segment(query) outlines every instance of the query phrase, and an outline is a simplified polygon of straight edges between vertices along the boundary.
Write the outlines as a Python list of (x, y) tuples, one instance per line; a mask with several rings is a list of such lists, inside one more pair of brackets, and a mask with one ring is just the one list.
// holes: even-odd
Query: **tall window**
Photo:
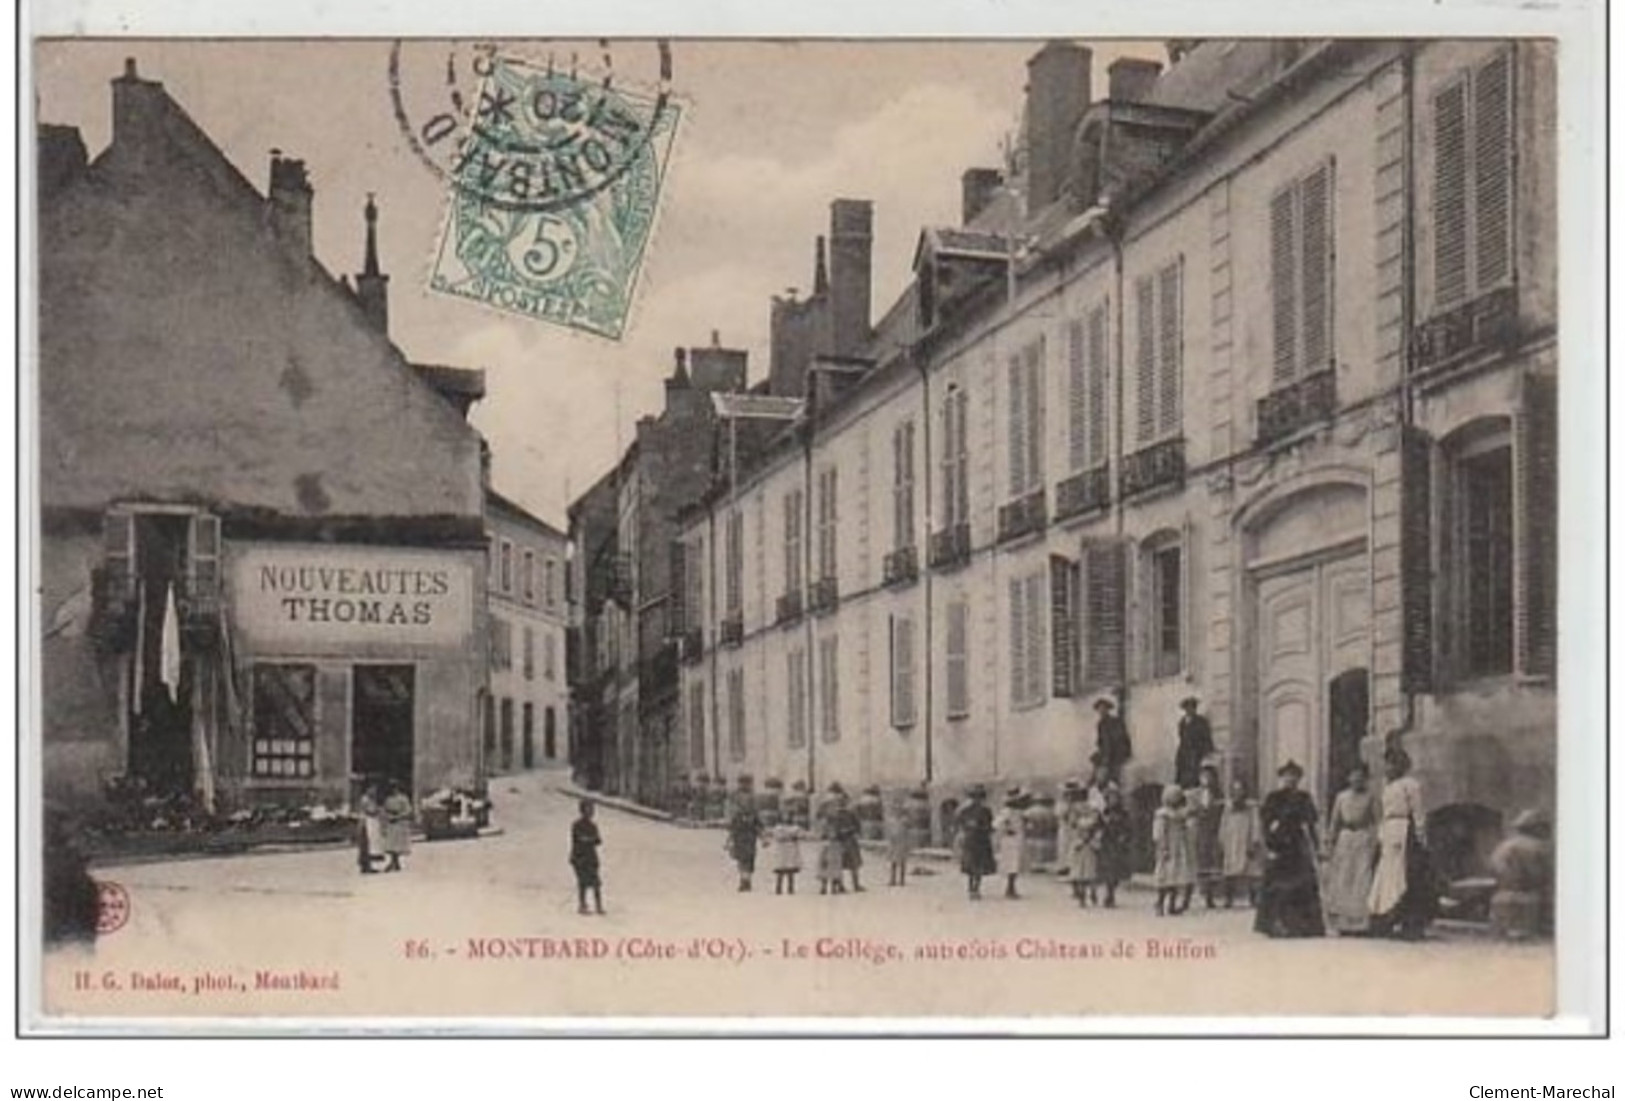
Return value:
[(1079, 640), (1081, 580), (1079, 563), (1062, 556), (1053, 554), (1050, 559), (1051, 691), (1056, 698), (1077, 696), (1082, 673)]
[(802, 567), (803, 549), (803, 493), (798, 487), (786, 492), (783, 499), (784, 563), (785, 589), (787, 593), (798, 591), (803, 587)]
[(513, 590), (513, 569), (514, 547), (511, 541), (505, 539), (501, 541), (500, 564), (500, 589), (505, 594), (511, 594)]
[(743, 515), (736, 510), (727, 516), (725, 532), (725, 614), (730, 617), (741, 615), (742, 603), (743, 535)]
[(914, 545), (915, 427), (911, 419), (898, 425), (893, 431), (893, 548), (900, 549)]
[(731, 758), (736, 761), (743, 760), (746, 754), (745, 708), (744, 687), (744, 671), (740, 669), (729, 670), (727, 675), (728, 709), (729, 726), (728, 730), (729, 750)]
[(522, 672), (525, 680), (533, 680), (535, 672), (535, 637), (533, 628), (527, 625), (523, 628), (522, 643)]
[(521, 588), (523, 599), (527, 604), (534, 604), (536, 599), (535, 560), (535, 553), (528, 549), (523, 552), (521, 564)]
[(890, 652), (891, 726), (902, 729), (913, 726), (917, 718), (915, 683), (915, 622), (910, 616), (893, 615), (890, 621)]
[(704, 598), (704, 568), (706, 560), (705, 544), (703, 538), (696, 538), (692, 544), (686, 546), (683, 558), (683, 577), (674, 580), (684, 586), (683, 606), (685, 614), (685, 627), (698, 628), (706, 622), (706, 610)]
[(1044, 664), (1045, 572), (1039, 571), (1024, 577), (1011, 579), (1008, 585), (1010, 622), (1010, 682), (1012, 707), (1022, 709), (1041, 705), (1047, 697), (1047, 687), (1044, 680)]
[(1458, 451), (1453, 498), (1456, 504), (1457, 575), (1460, 597), (1459, 625), (1461, 673), (1468, 677), (1507, 674), (1514, 669), (1514, 529), (1513, 452), (1507, 435), (1493, 435), (1475, 440)]
[(689, 693), (689, 766), (696, 771), (703, 770), (706, 764), (705, 734), (706, 730), (705, 695), (705, 682), (696, 682), (691, 685)]
[(1175, 676), (1183, 670), (1183, 627), (1184, 575), (1182, 547), (1177, 540), (1155, 542), (1148, 548), (1145, 559), (1148, 570), (1148, 608), (1149, 674), (1153, 677)]
[(1512, 219), (1513, 68), (1511, 50), (1503, 49), (1482, 63), (1461, 73), (1434, 94), (1432, 105), (1434, 169), (1433, 222), (1434, 295), (1436, 308), (1444, 309), (1505, 283), (1513, 276)]
[(552, 681), (556, 679), (557, 672), (555, 636), (549, 633), (543, 635), (543, 675), (546, 680)]
[(1147, 444), (1178, 435), (1181, 428), (1180, 388), (1182, 325), (1182, 260), (1175, 260), (1154, 273), (1137, 279), (1135, 286), (1136, 325), (1136, 372), (1137, 438), (1140, 443)]
[(554, 559), (550, 557), (544, 562), (543, 573), (544, 584), (543, 588), (544, 604), (548, 610), (555, 610), (557, 601), (556, 578), (556, 564)]
[(1331, 361), (1334, 285), (1333, 161), (1328, 160), (1276, 192), (1270, 203), (1271, 281), (1273, 320), (1273, 378), (1276, 386), (1286, 385), (1300, 377), (1325, 369)]
[(808, 722), (807, 705), (808, 701), (806, 651), (798, 646), (787, 651), (788, 744), (792, 748), (804, 747), (807, 740)]
[(513, 662), (512, 623), (493, 615), (490, 620), (490, 661), (492, 669), (507, 670), (512, 668)]
[(966, 717), (970, 711), (969, 686), (969, 604), (963, 600), (955, 600), (946, 606), (946, 712), (950, 719)]
[(1087, 311), (1085, 316), (1072, 322), (1068, 329), (1068, 446), (1070, 468), (1075, 473), (1095, 468), (1104, 463), (1107, 457), (1107, 303), (1103, 301)]
[(817, 481), (817, 531), (818, 577), (822, 579), (834, 578), (837, 573), (837, 527), (838, 505), (837, 472), (834, 466), (820, 470)]
[(839, 680), (838, 637), (832, 635), (820, 638), (818, 644), (818, 659), (820, 726), (822, 740), (830, 743), (840, 738), (839, 710)]
[(1008, 387), (1009, 497), (1020, 497), (1042, 488), (1043, 479), (1044, 430), (1043, 426), (1045, 341), (1041, 336), (1009, 360), (1008, 367)]
[(253, 745), (251, 773), (255, 778), (284, 779), (305, 779), (315, 776), (316, 670), (315, 665), (258, 663), (253, 668)]
[(968, 394), (965, 390), (955, 385), (948, 389), (942, 410), (942, 451), (941, 466), (943, 493), (943, 525), (945, 529), (969, 522), (968, 491), (968, 471), (969, 455), (967, 431)]

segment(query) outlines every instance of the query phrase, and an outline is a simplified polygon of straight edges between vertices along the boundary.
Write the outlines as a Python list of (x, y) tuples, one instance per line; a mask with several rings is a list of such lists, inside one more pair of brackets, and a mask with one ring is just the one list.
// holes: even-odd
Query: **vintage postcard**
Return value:
[(1561, 229), (1593, 214), (1559, 202), (1564, 45), (1544, 36), (838, 39), (354, 39), (35, 39), (33, 359), (24, 383), (33, 442), (37, 684), (24, 714), (25, 950), (33, 1031), (476, 1021), (493, 1030), (728, 1019), (1068, 1022), (1110, 1018), (1548, 1021), (1561, 1011), (1565, 916), (1586, 920), (1557, 890), (1603, 873), (1574, 808), (1600, 807), (1597, 742), (1557, 732), (1587, 684), (1559, 675), (1562, 526), (1571, 525), (1565, 387), (1600, 366), (1566, 332), (1564, 300), (1592, 292), (1559, 268)]

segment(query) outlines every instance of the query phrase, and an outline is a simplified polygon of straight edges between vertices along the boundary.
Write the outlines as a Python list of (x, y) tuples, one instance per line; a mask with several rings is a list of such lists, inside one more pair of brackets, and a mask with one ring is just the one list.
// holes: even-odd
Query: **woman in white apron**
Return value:
[(1411, 761), (1409, 755), (1395, 745), (1384, 754), (1387, 780), (1381, 796), (1381, 819), (1378, 829), (1379, 859), (1368, 897), (1373, 931), (1408, 940), (1420, 940), (1433, 916), (1436, 900), (1426, 848), (1426, 819), (1420, 782), (1410, 774)]

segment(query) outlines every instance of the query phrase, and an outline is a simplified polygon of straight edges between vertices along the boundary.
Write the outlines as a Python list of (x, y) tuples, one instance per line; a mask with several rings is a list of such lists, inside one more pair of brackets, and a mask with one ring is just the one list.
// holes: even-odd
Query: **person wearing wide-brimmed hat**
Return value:
[(1180, 788), (1188, 790), (1199, 787), (1201, 783), (1201, 769), (1204, 763), (1214, 752), (1214, 743), (1210, 721), (1199, 712), (1199, 700), (1194, 696), (1188, 696), (1180, 702), (1181, 714), (1177, 728), (1177, 744), (1175, 756), (1175, 782)]
[(1030, 870), (1030, 859), (1027, 848), (1025, 811), (1030, 802), (1030, 796), (1019, 787), (1013, 787), (1007, 792), (1003, 807), (994, 820), (994, 832), (996, 848), (995, 861), (998, 872), (1006, 877), (1005, 898), (1018, 898), (1017, 883), (1018, 876)]
[(1103, 697), (1096, 700), (1093, 705), (1098, 715), (1096, 749), (1092, 759), (1102, 779), (1121, 784), (1123, 767), (1132, 758), (1132, 743), (1124, 720), (1115, 713), (1115, 705), (1112, 700)]
[(1270, 937), (1316, 937), (1326, 935), (1318, 882), (1318, 812), (1311, 797), (1300, 789), (1304, 769), (1290, 759), (1278, 769), (1279, 787), (1264, 799), (1260, 814), (1266, 858), (1254, 929)]
[(980, 899), (982, 878), (998, 871), (993, 849), (993, 814), (986, 804), (987, 790), (983, 785), (977, 784), (969, 788), (966, 794), (966, 802), (958, 811), (955, 821), (961, 869), (966, 876), (968, 896), (972, 899)]
[(1373, 931), (1410, 940), (1421, 940), (1436, 908), (1436, 896), (1427, 848), (1426, 820), (1421, 785), (1411, 773), (1411, 757), (1397, 745), (1390, 745), (1384, 756), (1386, 780), (1381, 797), (1381, 821), (1378, 827), (1379, 858), (1368, 897)]

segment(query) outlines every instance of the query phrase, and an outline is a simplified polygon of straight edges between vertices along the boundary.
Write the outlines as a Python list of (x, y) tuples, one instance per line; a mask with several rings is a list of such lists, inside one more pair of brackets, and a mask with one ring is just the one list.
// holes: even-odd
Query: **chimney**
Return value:
[(828, 277), (826, 259), (826, 239), (822, 234), (816, 238), (814, 284), (812, 294), (816, 296), (825, 293), (828, 288)]
[(165, 97), (162, 83), (143, 79), (139, 76), (135, 58), (126, 58), (122, 75), (112, 81), (113, 121), (113, 145), (142, 147), (160, 124), (165, 108)]
[(281, 151), (273, 149), (271, 154), (270, 181), (267, 200), (272, 227), (277, 235), (287, 241), (294, 254), (309, 257), (312, 252), (312, 205), (313, 195), (304, 161), (283, 157)]
[(1148, 101), (1154, 87), (1162, 72), (1162, 64), (1156, 60), (1122, 57), (1112, 62), (1108, 67), (1108, 98), (1115, 102), (1140, 103)]
[(381, 273), (377, 253), (376, 226), (378, 213), (373, 194), (369, 192), (364, 210), (365, 236), (363, 271), (355, 278), (355, 292), (365, 314), (381, 333), (388, 334), (388, 276)]
[(997, 168), (975, 167), (966, 170), (962, 175), (962, 206), (961, 225), (968, 226), (989, 205), (1004, 182), (1002, 173)]
[(743, 350), (722, 347), (719, 334), (713, 331), (711, 347), (694, 348), (689, 351), (690, 378), (695, 389), (706, 392), (737, 392), (746, 389), (747, 353)]
[(830, 292), (828, 300), (829, 351), (840, 356), (856, 355), (864, 349), (870, 338), (871, 304), (871, 269), (873, 213), (872, 202), (866, 200), (836, 199), (831, 206), (830, 262)]
[(1027, 210), (1035, 214), (1048, 206), (1061, 195), (1075, 132), (1090, 102), (1091, 50), (1074, 44), (1051, 40), (1029, 60), (1026, 115), (1027, 122), (1028, 180)]

